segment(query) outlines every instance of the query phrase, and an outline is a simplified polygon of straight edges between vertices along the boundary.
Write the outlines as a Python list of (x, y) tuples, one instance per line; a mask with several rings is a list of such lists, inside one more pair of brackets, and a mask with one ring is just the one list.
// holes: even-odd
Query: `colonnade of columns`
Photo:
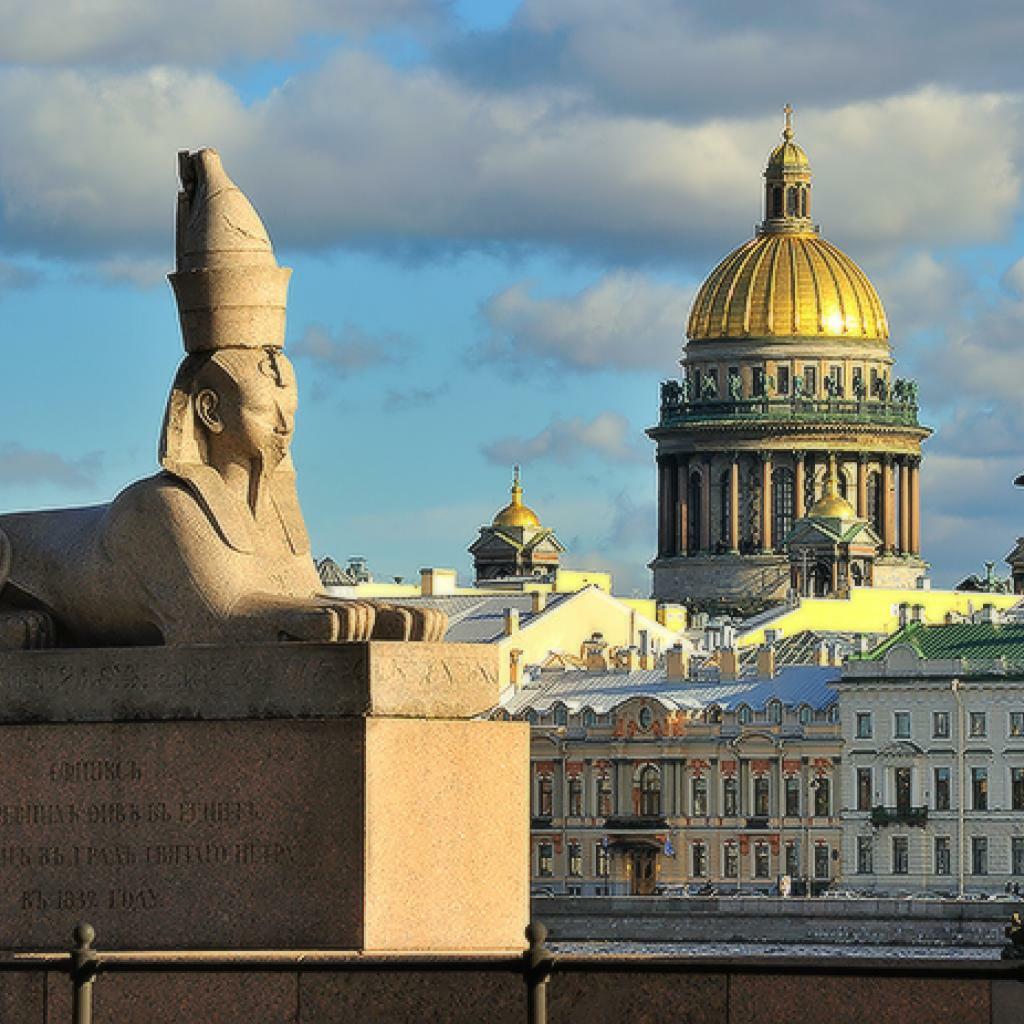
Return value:
[[(713, 486), (712, 463), (717, 460), (721, 465), (721, 453), (696, 453), (659, 456), (659, 557), (713, 553), (711, 499)], [(860, 518), (873, 519), (873, 510), (869, 508), (869, 473), (872, 462), (880, 466), (878, 525), (885, 554), (920, 555), (920, 456), (864, 453), (856, 454), (856, 486), (851, 503)], [(773, 474), (779, 452), (765, 451), (741, 453), (759, 461), (758, 548), (764, 554), (775, 550), (783, 543), (783, 537), (773, 537)], [(728, 464), (728, 508), (727, 535), (718, 539), (730, 553), (740, 551), (740, 452), (726, 453)], [(792, 517), (797, 520), (807, 514), (806, 489), (808, 465), (826, 464), (829, 452), (793, 452), (792, 459), (794, 477)], [(691, 491), (697, 496), (696, 507), (691, 507)], [(696, 475), (699, 487), (690, 486)]]

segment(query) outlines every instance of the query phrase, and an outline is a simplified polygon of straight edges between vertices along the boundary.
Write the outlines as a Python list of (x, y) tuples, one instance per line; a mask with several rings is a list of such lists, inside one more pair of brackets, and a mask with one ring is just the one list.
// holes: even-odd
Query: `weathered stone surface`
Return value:
[(0, 948), (65, 948), (74, 922), (88, 919), (105, 949), (160, 948), (508, 949), (520, 947), (528, 912), (526, 729), (510, 723), (398, 719), (347, 718), (324, 721), (110, 723), (0, 727), (0, 866), (6, 883), (0, 896)]
[(468, 718), (483, 713), (498, 703), (497, 651), (489, 645), (419, 644), (413, 651), (400, 643), (373, 642), (344, 644), (267, 644), (0, 652), (0, 722), (7, 723), (269, 718), (322, 718), (367, 714), (443, 718)]

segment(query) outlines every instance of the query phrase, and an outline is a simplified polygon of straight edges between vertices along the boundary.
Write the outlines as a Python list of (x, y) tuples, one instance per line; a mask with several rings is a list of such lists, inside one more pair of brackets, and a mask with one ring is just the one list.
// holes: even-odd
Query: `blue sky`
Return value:
[(614, 569), (621, 592), (647, 593), (655, 524), (652, 451), (642, 432), (657, 416), (657, 383), (675, 372), (687, 309), (698, 282), (759, 220), (760, 174), (789, 101), (815, 173), (815, 212), (824, 235), (852, 255), (874, 280), (889, 314), (900, 373), (919, 378), (926, 420), (938, 430), (925, 449), (923, 543), (937, 583), (948, 583), (1007, 552), (1024, 525), (1024, 495), (1009, 483), (1023, 469), (1024, 275), (1021, 200), (1024, 15), (1012, 3), (977, 4), (968, 25), (950, 2), (794, 4), (784, 20), (762, 5), (600, 0), (300, 0), (287, 4), (218, 0), (162, 5), (123, 0), (0, 2), (0, 340), (6, 357), (0, 439), (0, 507), (7, 509), (104, 502), (131, 480), (152, 472), (163, 402), (182, 349), (166, 275), (171, 266), (176, 150), (212, 144), (265, 218), (282, 262), (294, 268), (287, 337), (303, 389), (295, 447), (300, 493), (317, 555), (365, 555), (378, 576), (412, 575), (423, 565), (453, 565), (468, 575), (467, 545), (506, 497), (512, 461), (522, 461), (527, 499), (568, 546), (567, 564)]

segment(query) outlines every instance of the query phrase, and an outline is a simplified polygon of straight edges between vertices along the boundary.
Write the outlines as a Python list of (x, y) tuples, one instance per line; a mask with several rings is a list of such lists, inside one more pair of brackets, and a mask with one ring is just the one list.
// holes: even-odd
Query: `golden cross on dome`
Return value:
[(785, 124), (783, 135), (785, 139), (789, 140), (793, 137), (792, 116), (794, 111), (791, 105), (787, 103), (784, 108)]

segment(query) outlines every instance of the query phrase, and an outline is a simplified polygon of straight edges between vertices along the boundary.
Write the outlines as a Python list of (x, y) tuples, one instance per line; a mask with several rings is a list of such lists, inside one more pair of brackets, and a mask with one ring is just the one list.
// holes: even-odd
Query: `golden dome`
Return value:
[(889, 335), (886, 316), (876, 290), (862, 270), (845, 253), (813, 232), (797, 233), (762, 233), (733, 251), (715, 269), (700, 288), (691, 311), (686, 335), (692, 340), (722, 338), (816, 336), (885, 341)]
[(512, 501), (495, 515), (492, 525), (496, 527), (541, 527), (540, 519), (533, 510), (523, 504), (519, 475), (519, 469), (517, 465), (514, 469), (514, 478), (511, 490)]
[(843, 520), (854, 520), (858, 518), (855, 510), (851, 504), (838, 493), (838, 481), (835, 455), (830, 457), (830, 466), (822, 497), (811, 507), (807, 515), (813, 518), (833, 518)]
[(713, 270), (700, 289), (692, 307), (687, 330), (688, 339), (791, 337), (831, 337), (884, 342), (888, 336), (887, 320), (879, 296), (863, 271), (842, 251), (819, 236), (810, 213), (811, 172), (807, 154), (793, 141), (792, 108), (786, 105), (782, 143), (771, 152), (765, 172), (765, 217), (755, 237), (732, 252)]

